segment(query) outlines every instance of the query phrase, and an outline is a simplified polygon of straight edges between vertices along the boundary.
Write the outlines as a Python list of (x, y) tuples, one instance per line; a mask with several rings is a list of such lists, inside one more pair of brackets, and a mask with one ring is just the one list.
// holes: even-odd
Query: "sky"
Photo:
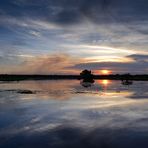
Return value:
[(148, 73), (148, 4), (148, 0), (0, 0), (0, 73), (5, 74), (78, 74), (84, 69), (91, 69), (95, 74), (99, 74), (99, 71), (105, 69), (110, 71), (113, 73), (117, 73), (121, 74), (124, 73), (143, 74)]

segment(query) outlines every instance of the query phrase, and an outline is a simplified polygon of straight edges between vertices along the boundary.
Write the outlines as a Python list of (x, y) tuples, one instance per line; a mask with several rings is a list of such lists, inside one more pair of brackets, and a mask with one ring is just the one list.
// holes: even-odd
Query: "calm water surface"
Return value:
[(83, 87), (78, 80), (60, 80), (58, 81), (28, 81), (5, 83), (0, 82), (0, 148), (42, 148), (46, 147), (53, 148), (133, 148), (148, 148), (148, 82), (134, 82), (133, 85), (127, 86), (122, 85), (120, 81), (97, 80), (91, 87)]

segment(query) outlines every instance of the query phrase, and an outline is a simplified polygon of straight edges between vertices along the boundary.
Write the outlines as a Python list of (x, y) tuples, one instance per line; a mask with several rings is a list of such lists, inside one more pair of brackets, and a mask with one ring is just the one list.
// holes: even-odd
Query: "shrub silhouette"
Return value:
[(94, 82), (93, 77), (94, 77), (92, 73), (90, 73), (92, 72), (86, 69), (84, 70), (80, 73), (81, 80), (82, 78), (83, 80), (83, 82)]

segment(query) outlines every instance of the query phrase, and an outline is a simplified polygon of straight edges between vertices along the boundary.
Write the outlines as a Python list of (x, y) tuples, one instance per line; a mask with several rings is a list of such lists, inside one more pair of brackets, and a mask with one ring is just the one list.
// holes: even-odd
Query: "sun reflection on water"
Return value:
[(104, 89), (108, 89), (106, 88), (112, 83), (110, 82), (112, 81), (108, 80), (104, 79), (106, 80), (99, 80), (97, 81), (99, 85), (103, 86)]

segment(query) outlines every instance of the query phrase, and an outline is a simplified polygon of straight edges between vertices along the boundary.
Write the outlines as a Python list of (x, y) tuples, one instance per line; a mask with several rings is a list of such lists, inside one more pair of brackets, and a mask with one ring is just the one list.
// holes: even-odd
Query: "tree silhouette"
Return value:
[(84, 70), (80, 73), (81, 80), (82, 78), (83, 80), (83, 82), (94, 82), (93, 77), (94, 77), (91, 71), (90, 71), (86, 69)]

